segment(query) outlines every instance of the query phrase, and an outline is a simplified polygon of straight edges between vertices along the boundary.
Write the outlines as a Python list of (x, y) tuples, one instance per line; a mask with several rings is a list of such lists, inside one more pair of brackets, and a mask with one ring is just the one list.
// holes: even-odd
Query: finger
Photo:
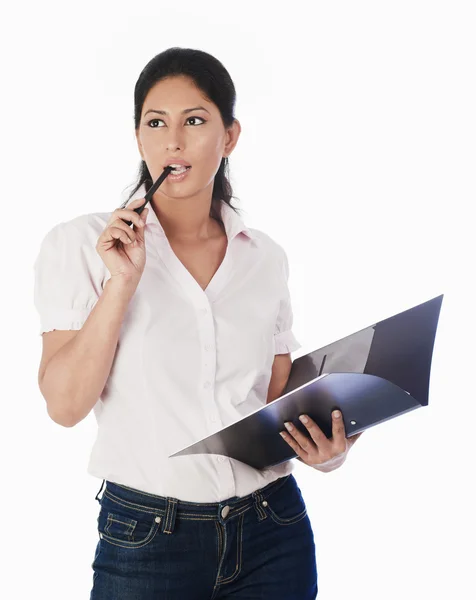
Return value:
[(313, 441), (317, 446), (319, 450), (328, 451), (332, 445), (324, 433), (315, 422), (307, 415), (304, 414), (299, 416), (300, 421), (301, 421), (309, 432)]
[[(135, 215), (142, 216), (142, 215), (145, 210), (146, 202), (145, 197), (141, 198), (139, 198), (128, 204), (127, 209), (123, 209), (126, 210), (131, 210)], [(127, 219), (129, 220), (133, 222), (134, 222), (133, 216), (132, 218)]]
[(308, 461), (308, 456), (307, 452), (303, 450), (303, 449), (290, 434), (285, 431), (281, 431), (280, 434), (282, 437), (294, 451), (305, 463), (307, 459)]
[(146, 204), (145, 201), (145, 197), (141, 197), (143, 198), (137, 198), (127, 204), (127, 208), (123, 208), (119, 207), (119, 208), (115, 210), (126, 210), (130, 209), (139, 214), (134, 210)]
[(125, 238), (130, 239), (132, 243), (136, 238), (137, 234), (137, 230), (132, 229), (125, 223), (120, 219), (118, 219), (113, 223), (104, 231), (107, 236), (107, 231), (111, 231), (111, 235), (113, 230), (119, 230), (124, 233), (117, 239), (121, 239), (123, 242)]
[(316, 447), (313, 441), (311, 440), (297, 429), (293, 424), (289, 422), (285, 422), (285, 426), (290, 435), (294, 438), (301, 448), (308, 454), (316, 451)]
[(116, 240), (117, 240), (125, 244), (130, 244), (131, 242), (130, 238), (126, 232), (122, 228), (109, 226), (104, 232), (98, 239), (98, 244), (108, 244), (112, 242), (114, 246)]
[(106, 250), (109, 250), (115, 246), (118, 247), (120, 242), (127, 243), (121, 236), (125, 235), (122, 231), (114, 228), (107, 227), (97, 239), (96, 248), (97, 251), (100, 247)]
[(124, 221), (126, 225), (130, 227), (132, 224), (141, 229), (144, 225), (143, 217), (134, 211), (124, 209), (120, 211), (116, 212), (116, 218), (119, 218)]
[[(140, 217), (143, 223), (143, 227), (137, 227), (134, 222), (132, 228), (134, 232), (135, 232), (137, 241), (141, 244), (144, 243), (145, 235), (145, 230), (146, 226), (145, 226), (148, 210), (146, 207)], [(130, 227), (126, 225), (129, 229)]]
[[(112, 213), (108, 224), (116, 223), (114, 222), (118, 219), (125, 221), (123, 222), (129, 221), (134, 224), (138, 227), (143, 227), (144, 222), (142, 217), (142, 213), (140, 216), (135, 210), (128, 209), (117, 209)], [(127, 222), (126, 225), (130, 227)], [(145, 212), (145, 208), (143, 212)]]
[(344, 421), (341, 412), (337, 410), (332, 412), (332, 434), (333, 446), (336, 453), (339, 454), (343, 452), (347, 449), (347, 444), (345, 436), (345, 430)]

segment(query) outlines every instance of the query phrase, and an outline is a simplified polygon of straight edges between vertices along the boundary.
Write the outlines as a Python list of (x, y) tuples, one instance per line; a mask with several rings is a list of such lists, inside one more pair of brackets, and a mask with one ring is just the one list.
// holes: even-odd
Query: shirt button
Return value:
[(208, 381), (204, 383), (203, 387), (206, 389), (210, 388), (211, 384), (211, 383), (212, 382)]
[(211, 350), (211, 346), (210, 344), (206, 344), (205, 346), (205, 350), (207, 351)]
[(202, 308), (201, 311), (201, 313), (205, 315), (206, 314), (208, 313), (208, 309), (206, 308)]

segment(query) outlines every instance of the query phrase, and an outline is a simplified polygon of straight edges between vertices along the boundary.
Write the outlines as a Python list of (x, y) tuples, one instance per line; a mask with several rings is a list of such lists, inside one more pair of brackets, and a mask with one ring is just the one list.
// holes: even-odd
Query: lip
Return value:
[(192, 166), (188, 162), (182, 159), (175, 158), (175, 159), (169, 158), (163, 168), (165, 169), (165, 168), (171, 164), (174, 164), (186, 166)]
[(190, 169), (189, 169), (178, 175), (174, 175), (170, 174), (168, 175), (167, 180), (171, 182), (180, 182), (185, 179), (188, 175), (190, 171)]

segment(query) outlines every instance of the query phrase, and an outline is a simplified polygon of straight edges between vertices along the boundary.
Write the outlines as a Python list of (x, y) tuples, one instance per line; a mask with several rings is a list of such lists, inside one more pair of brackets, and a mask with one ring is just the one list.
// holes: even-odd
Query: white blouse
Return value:
[[(224, 260), (204, 291), (175, 254), (154, 211), (150, 205), (145, 228), (146, 262), (143, 274), (125, 315), (112, 368), (103, 392), (94, 407), (98, 428), (87, 471), (91, 475), (150, 493), (195, 502), (218, 502), (235, 496), (242, 497), (293, 471), (294, 463), (289, 461), (268, 469), (258, 470), (236, 460), (216, 455), (193, 455), (169, 458), (171, 454), (228, 425), (266, 404), (274, 355), (296, 351), (301, 345), (292, 333), (293, 316), (288, 285), (289, 270), (287, 256), (282, 247), (264, 232), (246, 227), (241, 218), (223, 201), (221, 215), (229, 242)], [(45, 235), (35, 265), (34, 303), (41, 320), (40, 334), (53, 330), (77, 330), (81, 328), (100, 296), (110, 273), (95, 249), (98, 237), (106, 226), (112, 213), (91, 213), (56, 225)], [(145, 197), (144, 184), (131, 199)]]

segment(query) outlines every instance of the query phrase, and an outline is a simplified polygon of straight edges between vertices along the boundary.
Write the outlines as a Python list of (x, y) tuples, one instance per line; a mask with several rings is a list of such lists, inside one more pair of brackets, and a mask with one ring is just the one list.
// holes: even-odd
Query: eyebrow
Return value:
[[(196, 106), (198, 107), (188, 108), (183, 110), (181, 114), (186, 114), (192, 112), (196, 110), (204, 110), (208, 113), (211, 114), (207, 109), (201, 106)], [(149, 109), (144, 115), (144, 116), (152, 112), (163, 115), (169, 114), (165, 111), (161, 110)]]

